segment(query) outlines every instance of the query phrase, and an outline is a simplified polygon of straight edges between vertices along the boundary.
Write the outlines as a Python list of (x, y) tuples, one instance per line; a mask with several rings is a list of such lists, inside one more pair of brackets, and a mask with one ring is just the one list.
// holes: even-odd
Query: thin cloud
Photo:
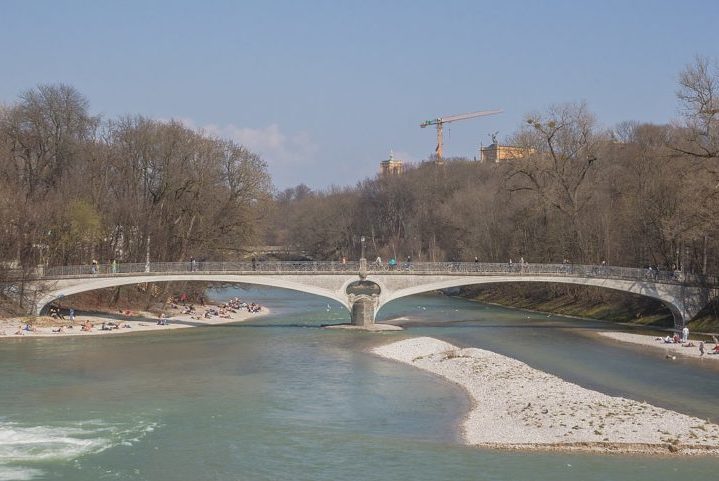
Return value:
[(262, 128), (241, 127), (233, 124), (222, 125), (210, 124), (199, 126), (191, 119), (177, 119), (190, 129), (199, 130), (210, 135), (235, 141), (261, 156), (267, 163), (271, 174), (276, 185), (290, 185), (303, 175), (306, 169), (316, 164), (316, 155), (318, 151), (318, 146), (307, 132), (302, 131), (290, 134), (283, 132), (280, 126), (274, 123)]

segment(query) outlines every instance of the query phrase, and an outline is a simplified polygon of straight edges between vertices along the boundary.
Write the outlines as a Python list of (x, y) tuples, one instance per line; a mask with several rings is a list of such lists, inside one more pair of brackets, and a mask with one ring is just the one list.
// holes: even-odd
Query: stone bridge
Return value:
[(622, 267), (558, 264), (446, 263), (422, 263), (402, 264), (392, 267), (367, 262), (363, 259), (358, 262), (204, 262), (156, 263), (91, 266), (69, 266), (40, 268), (26, 286), (33, 294), (33, 312), (38, 314), (50, 303), (60, 298), (87, 291), (124, 285), (153, 282), (195, 281), (254, 284), (296, 290), (335, 300), (345, 306), (351, 313), (352, 324), (369, 327), (373, 324), (378, 310), (389, 302), (407, 296), (435, 290), (486, 283), (527, 282), (560, 283), (602, 287), (646, 296), (660, 300), (672, 311), (676, 328), (690, 320), (711, 300), (719, 294), (717, 279), (686, 276), (680, 273)]

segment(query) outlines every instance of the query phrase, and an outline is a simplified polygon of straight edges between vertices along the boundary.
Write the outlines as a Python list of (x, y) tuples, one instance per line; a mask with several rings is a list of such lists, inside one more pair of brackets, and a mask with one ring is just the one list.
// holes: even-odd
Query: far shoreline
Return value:
[[(218, 326), (240, 322), (244, 322), (271, 314), (267, 307), (261, 305), (261, 311), (252, 313), (245, 310), (226, 311), (225, 317), (216, 316), (204, 317), (204, 310), (209, 309), (220, 310), (220, 306), (213, 304), (198, 307), (195, 313), (182, 314), (179, 309), (171, 309), (167, 315), (161, 318), (156, 314), (146, 311), (106, 310), (80, 311), (76, 315), (74, 321), (70, 321), (67, 316), (63, 319), (56, 319), (45, 315), (32, 319), (41, 326), (34, 326), (35, 331), (23, 331), (24, 325), (29, 323), (30, 318), (10, 318), (0, 319), (0, 340), (5, 339), (50, 338), (59, 338), (97, 336), (158, 332), (186, 328)], [(119, 327), (106, 330), (102, 330), (100, 326), (112, 323)], [(91, 330), (83, 332), (82, 327), (87, 321), (93, 325)], [(53, 332), (61, 327), (63, 327), (62, 332)]]
[[(715, 345), (713, 342), (705, 340), (703, 341), (689, 338), (689, 342), (694, 346), (686, 346), (679, 343), (666, 343), (662, 340), (658, 340), (663, 336), (657, 336), (649, 334), (640, 334), (618, 331), (601, 331), (594, 333), (605, 340), (612, 340), (620, 342), (628, 346), (639, 349), (646, 348), (658, 354), (663, 353), (665, 358), (669, 358), (673, 359), (677, 356), (694, 359), (701, 360), (707, 359), (711, 361), (719, 361), (719, 353), (713, 353)], [(705, 352), (702, 356), (699, 350), (700, 342), (704, 342), (704, 348)]]
[[(552, 312), (526, 307), (519, 307), (506, 305), (495, 302), (486, 301), (457, 295), (450, 295), (449, 297), (464, 300), (475, 303), (498, 307), (518, 311), (524, 311), (537, 314), (542, 314), (546, 316), (554, 316), (563, 318), (604, 323), (639, 330), (664, 332), (667, 333), (680, 333), (681, 330), (674, 327), (665, 327), (641, 324), (634, 323), (627, 321), (617, 321), (584, 316)], [(698, 331), (692, 331), (690, 335), (703, 336), (710, 336), (715, 335), (719, 337), (719, 333)]]

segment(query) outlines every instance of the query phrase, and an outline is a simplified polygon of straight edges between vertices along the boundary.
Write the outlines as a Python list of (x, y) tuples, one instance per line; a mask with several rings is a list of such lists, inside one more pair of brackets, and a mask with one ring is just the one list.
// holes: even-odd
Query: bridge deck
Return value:
[(250, 275), (304, 274), (311, 275), (325, 275), (355, 273), (393, 275), (420, 275), (424, 276), (439, 275), (514, 275), (518, 277), (533, 276), (580, 277), (624, 280), (698, 286), (715, 286), (719, 285), (716, 277), (688, 275), (678, 271), (661, 271), (636, 268), (596, 265), (550, 264), (528, 264), (457, 262), (424, 262), (400, 263), (395, 266), (381, 265), (370, 262), (363, 265), (359, 262), (307, 261), (295, 262), (277, 261), (272, 262), (160, 262), (105, 265), (89, 265), (42, 267), (31, 273), (28, 277), (39, 280), (50, 280), (93, 277), (139, 275), (150, 276), (164, 274), (195, 273), (199, 276), (217, 274)]

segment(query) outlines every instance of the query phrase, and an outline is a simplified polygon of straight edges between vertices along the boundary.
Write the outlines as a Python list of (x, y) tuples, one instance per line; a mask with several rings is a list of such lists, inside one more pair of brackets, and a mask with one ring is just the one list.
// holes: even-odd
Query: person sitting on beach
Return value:
[(668, 335), (664, 338), (663, 339), (664, 343), (670, 344), (674, 342), (673, 341), (672, 338)]
[(680, 343), (680, 339), (678, 335), (676, 333), (673, 337), (673, 343), (677, 344)]
[(87, 332), (88, 332), (92, 331), (93, 325), (88, 319), (82, 326), (81, 330)]
[(715, 344), (715, 348), (714, 346), (713, 350), (715, 354), (719, 354), (719, 344)]
[(61, 326), (56, 329), (53, 329), (52, 332), (55, 333), (64, 333), (64, 326)]
[(719, 344), (719, 341), (716, 336), (712, 335), (712, 341), (715, 345)]

